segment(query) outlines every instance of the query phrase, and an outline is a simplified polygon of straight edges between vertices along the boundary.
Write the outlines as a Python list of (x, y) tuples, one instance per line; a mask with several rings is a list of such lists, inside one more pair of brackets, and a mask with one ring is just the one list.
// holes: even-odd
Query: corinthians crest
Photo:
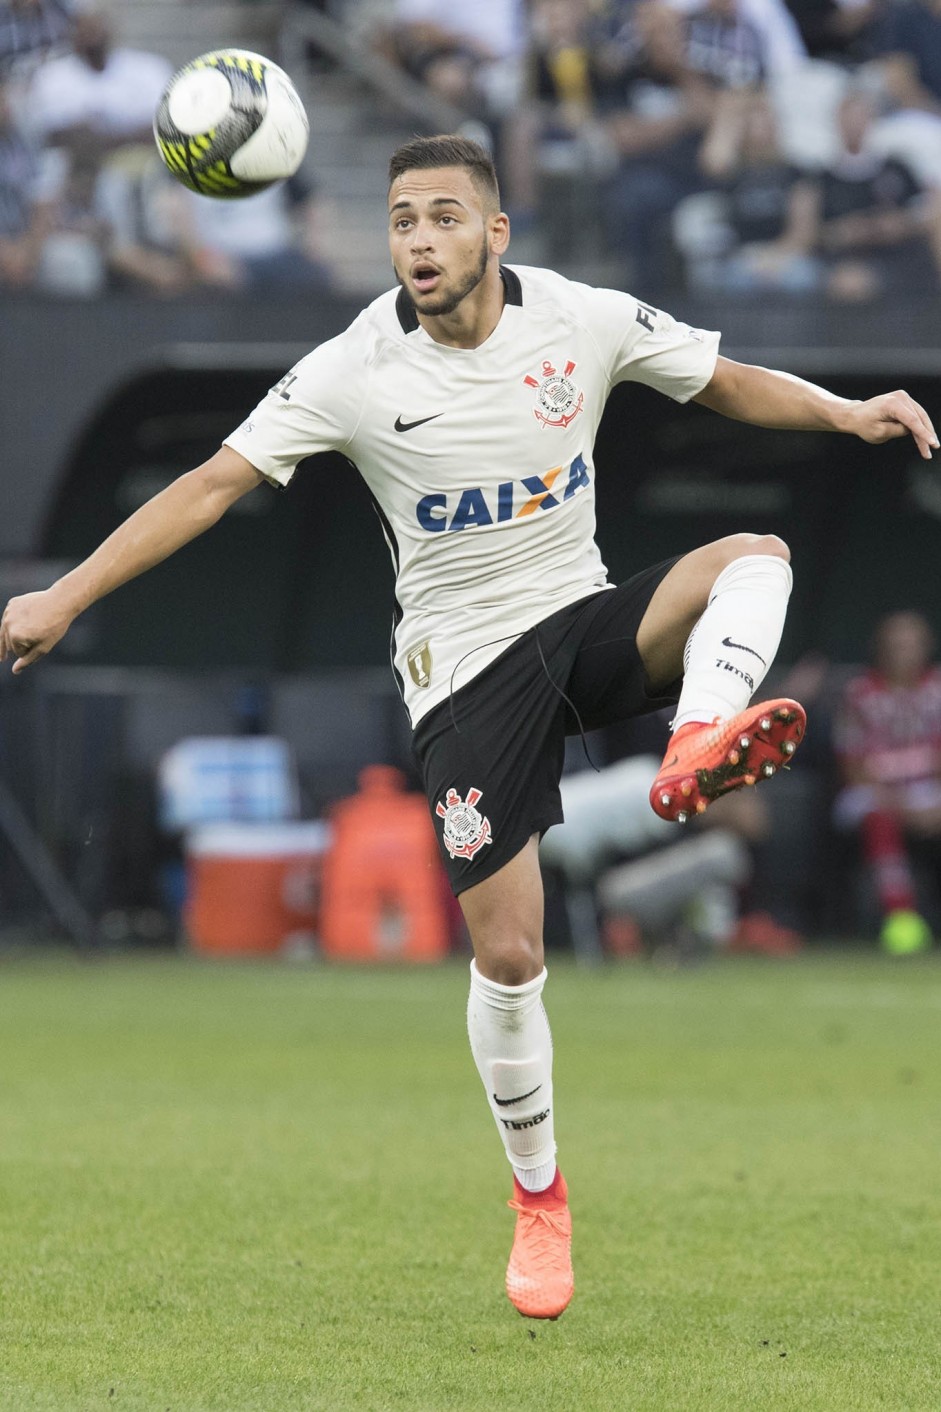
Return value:
[(482, 796), (482, 791), (471, 787), (464, 801), (454, 788), (448, 790), (444, 804), (437, 802), (436, 813), (443, 821), (443, 835), (444, 843), (452, 859), (459, 857), (470, 859), (485, 845), (492, 842), (490, 822), (475, 807)]
[(577, 364), (570, 360), (566, 362), (563, 371), (559, 372), (548, 359), (542, 363), (542, 380), (528, 374), (523, 380), (526, 385), (538, 389), (537, 404), (533, 409), (534, 416), (546, 426), (566, 426), (581, 412), (585, 394), (577, 388), (571, 380), (571, 375)]

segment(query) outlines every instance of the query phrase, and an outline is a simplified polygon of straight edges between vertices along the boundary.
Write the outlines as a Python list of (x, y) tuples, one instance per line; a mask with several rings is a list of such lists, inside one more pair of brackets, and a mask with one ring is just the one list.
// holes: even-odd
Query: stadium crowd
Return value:
[[(576, 259), (587, 248), (603, 252), (620, 283), (656, 301), (664, 290), (686, 288), (732, 296), (823, 297), (849, 303), (938, 289), (941, 266), (941, 4), (936, 0), (493, 0), (459, 8), (444, 0), (320, 0), (343, 23), (368, 9), (355, 34), (465, 117), (470, 132), (486, 134), (495, 150), (515, 231), (533, 236), (545, 261)], [(73, 6), (73, 0), (6, 0), (0, 7), (0, 285), (80, 296), (126, 287), (168, 297), (199, 288), (229, 292), (327, 288), (331, 279), (314, 191), (298, 180), (242, 203), (198, 201), (167, 178), (156, 160), (149, 133), (152, 112), (171, 69), (165, 58), (121, 45), (106, 11)]]
[(662, 289), (684, 286), (733, 294), (778, 292), (851, 301), (938, 288), (941, 241), (941, 10), (935, 0), (532, 0), (504, 0), (459, 9), (437, 0), (396, 0), (394, 22), (383, 37), (385, 47), (409, 72), (473, 114), (492, 132), (516, 226), (537, 225), (564, 255), (590, 227), (622, 269), (621, 283), (655, 300)]
[(212, 202), (195, 196), (170, 178), (157, 158), (152, 132), (153, 114), (173, 68), (164, 57), (119, 44), (110, 12), (105, 8), (70, 9), (66, 0), (10, 0), (0, 8), (0, 287), (33, 289), (60, 296), (93, 297), (108, 291), (126, 289), (167, 297), (195, 290), (265, 295), (280, 290), (322, 290), (330, 284), (327, 266), (320, 253), (317, 202), (301, 176), (240, 202)]

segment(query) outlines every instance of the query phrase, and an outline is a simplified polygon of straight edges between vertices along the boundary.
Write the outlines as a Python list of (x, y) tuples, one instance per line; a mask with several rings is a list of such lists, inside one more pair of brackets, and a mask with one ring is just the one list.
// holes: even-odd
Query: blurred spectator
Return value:
[[(392, 19), (373, 32), (373, 42), (385, 57), (466, 118), (459, 123), (460, 131), (474, 138), (494, 154), (507, 208), (514, 218), (517, 231), (532, 218), (535, 202), (531, 144), (534, 128), (521, 102), (523, 96), (525, 55), (528, 34), (526, 0), (475, 0), (475, 4), (455, 5), (452, 0), (391, 0)], [(433, 131), (441, 125), (432, 117)]]
[(44, 180), (52, 227), (40, 266), (40, 284), (56, 292), (91, 296), (110, 283), (162, 294), (177, 294), (192, 283), (192, 275), (180, 253), (176, 234), (163, 222), (163, 236), (155, 236), (152, 216), (161, 190), (171, 184), (156, 156), (152, 132), (153, 113), (172, 70), (161, 56), (115, 46), (109, 17), (99, 9), (78, 13), (71, 30), (71, 53), (50, 60), (34, 74), (28, 93), (28, 111), (32, 128), (45, 145)]
[(74, 170), (60, 151), (43, 152), (16, 119), (13, 105), (14, 81), (8, 80), (0, 90), (0, 282), (6, 288), (34, 288), (50, 294), (90, 296), (102, 290), (105, 277), (105, 226), (93, 210), (95, 177), (87, 167)]
[[(941, 858), (941, 668), (933, 663), (935, 640), (927, 621), (916, 612), (899, 612), (883, 618), (876, 629), (873, 668), (848, 683), (836, 724), (835, 741), (845, 787), (836, 800), (835, 818), (841, 828), (858, 830), (864, 860), (876, 890), (884, 943), (892, 950), (919, 949), (930, 941), (929, 923), (923, 919), (915, 875), (916, 863), (928, 864), (936, 886)], [(937, 910), (937, 892), (928, 904)]]
[(918, 292), (939, 287), (938, 259), (941, 255), (939, 201), (936, 194), (923, 194), (918, 180), (901, 160), (879, 154), (870, 140), (876, 104), (870, 93), (851, 90), (839, 106), (838, 121), (841, 149), (835, 161), (819, 174), (814, 184), (816, 246), (827, 266), (826, 289), (832, 298), (845, 302), (860, 302), (885, 293)]
[(787, 0), (788, 7), (797, 24), (803, 42), (810, 57), (843, 63), (862, 61), (869, 57), (873, 21), (881, 8), (877, 0)]
[(99, 173), (92, 193), (93, 213), (101, 222), (105, 275), (110, 286), (120, 290), (141, 291), (164, 297), (176, 296), (204, 281), (193, 263), (176, 215), (178, 195), (184, 192), (149, 150), (134, 148), (112, 158)]
[(518, 99), (520, 88), (520, 65), (526, 40), (526, 18), (523, 0), (478, 0), (468, 5), (455, 5), (452, 0), (395, 0), (392, 26), (383, 39), (387, 52), (404, 70), (447, 101), (484, 120), (499, 119)]
[(39, 291), (67, 297), (95, 297), (110, 287), (140, 289), (165, 296), (180, 293), (194, 282), (194, 276), (180, 252), (179, 232), (164, 214), (157, 218), (159, 204), (174, 182), (149, 153), (142, 164), (109, 162), (101, 172), (86, 164), (72, 164), (59, 148), (45, 154), (33, 191), (31, 213), (33, 241), (37, 248), (33, 266), (33, 283)]
[(679, 836), (649, 809), (649, 784), (658, 756), (637, 755), (597, 771), (584, 770), (564, 776), (561, 785), (565, 822), (548, 831), (540, 847), (541, 864), (558, 871), (564, 880), (566, 902), (575, 949), (591, 960), (603, 950), (619, 955), (640, 950), (642, 944), (688, 940), (714, 948), (790, 956), (802, 945), (796, 933), (779, 925), (767, 913), (750, 910), (748, 885), (753, 873), (753, 852), (766, 841), (770, 825), (762, 798), (752, 791), (726, 796)]
[(590, 27), (591, 11), (588, 0), (533, 0), (530, 12), (531, 37), (528, 59), (530, 93), (541, 108), (543, 138), (567, 140), (574, 138), (594, 119), (597, 76), (594, 71), (594, 57)]
[(890, 95), (899, 108), (922, 109), (941, 115), (941, 0), (897, 0), (892, 4), (887, 5), (875, 31), (873, 45), (874, 54), (879, 57)]
[(45, 232), (36, 274), (36, 286), (44, 292), (61, 296), (92, 298), (103, 292), (107, 283), (107, 250), (109, 242), (108, 226), (98, 207), (96, 199), (97, 173), (90, 165), (69, 163), (64, 153), (57, 151), (46, 155), (43, 165), (42, 185)]
[(15, 121), (7, 84), (0, 80), (0, 289), (26, 288), (33, 283), (40, 254), (45, 227), (42, 210), (38, 200), (38, 187), (40, 172), (39, 154)]
[(679, 201), (704, 186), (696, 158), (703, 134), (713, 114), (715, 87), (685, 64), (685, 22), (682, 16), (663, 5), (641, 0), (597, 49), (598, 71), (603, 80), (600, 102), (619, 164), (609, 183), (605, 205), (612, 248), (629, 262), (625, 281), (638, 295), (655, 300), (663, 287), (672, 281), (675, 260), (669, 235), (671, 214)]
[(877, 125), (873, 144), (883, 153), (903, 161), (925, 187), (941, 191), (941, 0), (899, 0), (886, 6), (881, 22), (875, 27), (871, 46), (876, 59), (865, 71), (879, 80), (888, 102), (889, 110)]
[(702, 173), (719, 186), (698, 224), (693, 211), (675, 225), (678, 237), (684, 233), (690, 283), (696, 287), (732, 293), (779, 290), (797, 294), (818, 287), (821, 267), (813, 255), (816, 207), (814, 188), (781, 152), (774, 113), (766, 95), (762, 91), (734, 90), (720, 95), (715, 116), (700, 153)]
[(562, 261), (576, 254), (587, 228), (596, 225), (598, 178), (611, 168), (612, 152), (597, 112), (597, 96), (602, 80), (597, 65), (591, 0), (533, 0), (530, 10), (530, 41), (525, 64), (527, 101), (505, 121), (502, 146), (503, 164), (515, 234), (528, 227), (540, 207), (540, 227), (550, 256)]
[(14, 72), (22, 72), (51, 53), (64, 47), (71, 28), (72, 18), (72, 6), (69, 0), (8, 0), (0, 5), (0, 79)]
[[(764, 74), (775, 78), (800, 66), (806, 58), (806, 51), (798, 26), (783, 0), (694, 0), (664, 0), (676, 11), (703, 17), (702, 34), (708, 39), (707, 49), (726, 49), (725, 62), (731, 66), (736, 63), (736, 47), (741, 45), (741, 58), (748, 66), (752, 63), (756, 40)], [(708, 34), (710, 26), (715, 32)]]
[(45, 145), (64, 149), (75, 164), (97, 168), (114, 150), (134, 144), (153, 146), (152, 124), (154, 111), (172, 71), (168, 61), (157, 55), (114, 46), (110, 21), (104, 11), (88, 10), (77, 15), (71, 30), (71, 53), (50, 60), (36, 72), (28, 92), (29, 118)]
[(719, 88), (734, 89), (754, 87), (768, 77), (768, 58), (762, 34), (740, 5), (738, 0), (708, 0), (705, 4), (691, 11), (687, 19), (686, 61), (692, 71), (701, 74)]
[(321, 253), (321, 210), (312, 190), (300, 177), (295, 177), (248, 198), (231, 201), (210, 200), (180, 188), (177, 231), (192, 272), (202, 283), (234, 292), (271, 294), (323, 290), (330, 285), (330, 273)]

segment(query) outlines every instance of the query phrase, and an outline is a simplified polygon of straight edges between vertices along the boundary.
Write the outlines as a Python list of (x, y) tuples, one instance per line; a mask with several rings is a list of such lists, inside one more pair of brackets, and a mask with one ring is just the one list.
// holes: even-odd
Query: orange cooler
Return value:
[(184, 916), (192, 947), (201, 953), (249, 955), (271, 954), (296, 944), (314, 945), (317, 926), (317, 898), (320, 869), (330, 828), (322, 822), (287, 822), (278, 824), (233, 823), (208, 825), (192, 830), (187, 840), (188, 896)]

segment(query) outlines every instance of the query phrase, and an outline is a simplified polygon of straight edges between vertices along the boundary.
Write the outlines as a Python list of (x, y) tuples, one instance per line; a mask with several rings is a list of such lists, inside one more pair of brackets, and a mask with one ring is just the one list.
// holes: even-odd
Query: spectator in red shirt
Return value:
[(848, 682), (836, 724), (835, 739), (844, 785), (836, 804), (836, 820), (841, 826), (859, 829), (864, 860), (870, 871), (882, 917), (882, 940), (889, 950), (919, 950), (931, 944), (931, 930), (919, 907), (913, 862), (918, 853), (930, 860), (936, 873), (941, 859), (941, 668), (932, 661), (936, 644), (929, 623), (916, 612), (898, 612), (885, 617), (877, 626), (873, 668)]

